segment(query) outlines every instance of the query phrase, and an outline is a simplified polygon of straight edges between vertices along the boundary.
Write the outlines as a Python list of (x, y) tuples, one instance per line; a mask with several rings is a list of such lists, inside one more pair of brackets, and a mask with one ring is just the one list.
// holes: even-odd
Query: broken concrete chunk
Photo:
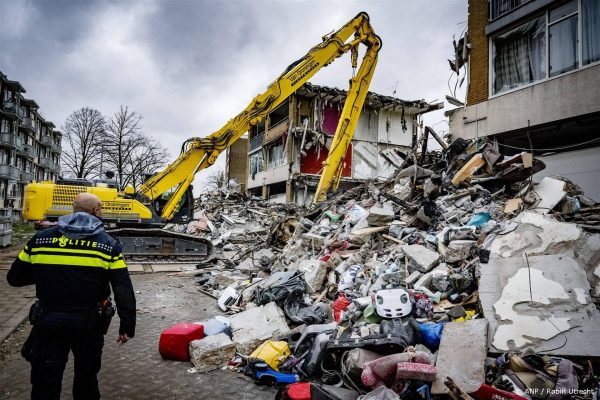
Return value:
[(534, 190), (534, 191), (540, 199), (540, 202), (536, 205), (535, 209), (542, 214), (546, 214), (559, 204), (564, 197), (566, 193), (564, 190), (565, 182), (560, 180), (554, 179), (549, 177), (545, 177)]
[(410, 260), (411, 265), (416, 269), (421, 272), (427, 272), (434, 268), (439, 262), (439, 253), (432, 251), (421, 245), (402, 245), (402, 249)]
[(266, 340), (273, 339), (279, 336), (289, 333), (289, 328), (287, 324), (282, 310), (273, 302), (263, 306), (251, 308), (243, 312), (234, 315), (230, 318), (233, 335), (233, 339), (237, 344), (237, 351), (244, 355), (249, 355), (261, 344)]
[(422, 274), (418, 271), (414, 271), (403, 281), (408, 285), (412, 285), (417, 282), (417, 281), (421, 276)]
[(450, 376), (460, 388), (469, 394), (476, 391), (484, 381), (485, 375), (485, 361), (487, 353), (487, 338), (488, 324), (485, 319), (477, 319), (461, 322), (451, 322), (445, 324), (440, 344), (436, 365), (438, 373), (431, 390), (432, 394), (440, 395), (449, 392), (444, 383), (445, 377)]
[(444, 258), (446, 262), (450, 262), (451, 263), (455, 262), (459, 262), (467, 259), (476, 245), (476, 241), (466, 240), (453, 240), (448, 244)]
[(393, 221), (395, 216), (394, 211), (386, 208), (375, 207), (369, 208), (369, 213), (367, 216), (367, 221), (369, 225), (374, 227), (387, 225)]
[(307, 289), (308, 293), (313, 293), (322, 289), (324, 283), (327, 276), (327, 265), (319, 260), (303, 260), (298, 267), (298, 271), (305, 273), (304, 274), (304, 279), (308, 287)]
[(189, 348), (191, 361), (199, 372), (206, 372), (218, 369), (226, 365), (235, 354), (236, 350), (236, 345), (224, 332), (216, 335), (208, 336), (200, 340), (195, 340), (190, 343)]

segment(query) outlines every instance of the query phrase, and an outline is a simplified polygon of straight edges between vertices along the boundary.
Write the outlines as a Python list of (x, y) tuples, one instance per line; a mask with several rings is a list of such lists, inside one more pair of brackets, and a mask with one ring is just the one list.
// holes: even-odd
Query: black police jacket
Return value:
[(74, 235), (79, 239), (71, 239), (63, 234), (57, 226), (35, 234), (13, 263), (7, 277), (8, 284), (15, 286), (36, 285), (36, 294), (41, 303), (50, 309), (81, 310), (93, 307), (111, 294), (109, 283), (112, 287), (120, 321), (119, 334), (127, 334), (130, 338), (135, 335), (136, 315), (136, 303), (132, 283), (123, 258), (121, 244), (102, 229), (97, 229), (89, 236)]

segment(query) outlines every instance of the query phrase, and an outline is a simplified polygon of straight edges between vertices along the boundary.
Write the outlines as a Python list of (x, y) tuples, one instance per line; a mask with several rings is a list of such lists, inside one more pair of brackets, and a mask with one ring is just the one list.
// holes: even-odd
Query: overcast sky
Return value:
[[(43, 116), (60, 127), (72, 111), (84, 106), (96, 108), (106, 115), (113, 114), (122, 104), (143, 115), (143, 132), (160, 140), (175, 159), (183, 141), (190, 137), (207, 135), (218, 129), (241, 110), (292, 62), (301, 57), (326, 34), (340, 27), (360, 11), (368, 11), (374, 29), (384, 42), (370, 91), (389, 96), (396, 87), (396, 97), (407, 100), (424, 99), (428, 101), (443, 100), (449, 92), (448, 81), (450, 74), (447, 59), (452, 57), (452, 35), (459, 36), (465, 27), (467, 16), (467, 0), (323, 1), (182, 1), (108, 1), (0, 0), (0, 69), (10, 79), (20, 81), (27, 91), (25, 96), (36, 100)], [(310, 79), (313, 83), (346, 89), (351, 72), (349, 56), (345, 56)], [(442, 111), (426, 117), (425, 121), (439, 131), (448, 130)]]

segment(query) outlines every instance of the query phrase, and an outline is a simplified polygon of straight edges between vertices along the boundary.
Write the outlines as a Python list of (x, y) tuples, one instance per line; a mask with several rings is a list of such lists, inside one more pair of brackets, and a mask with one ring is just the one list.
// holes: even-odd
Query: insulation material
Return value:
[(413, 379), (423, 381), (431, 382), (435, 380), (437, 374), (437, 370), (435, 366), (427, 364), (406, 362), (402, 362), (397, 364), (396, 381), (403, 379)]

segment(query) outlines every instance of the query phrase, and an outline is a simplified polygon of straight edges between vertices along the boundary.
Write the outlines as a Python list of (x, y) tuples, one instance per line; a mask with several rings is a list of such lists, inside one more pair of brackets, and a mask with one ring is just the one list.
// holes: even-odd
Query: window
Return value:
[(546, 25), (544, 16), (524, 24), (508, 32), (493, 39), (493, 66), (494, 70), (493, 89), (494, 94), (546, 78), (545, 67), (546, 63), (545, 58), (546, 51), (545, 46), (545, 31)]
[(252, 178), (254, 177), (256, 173), (261, 172), (264, 170), (264, 163), (263, 152), (262, 150), (257, 152), (250, 155), (249, 158), (249, 174)]
[(490, 0), (490, 21), (497, 18), (512, 11), (513, 10), (530, 1), (531, 0)]
[(597, 0), (581, 0), (582, 9), (581, 13), (582, 27), (582, 60), (584, 66), (593, 62), (600, 61), (600, 2)]
[(287, 159), (283, 143), (280, 143), (275, 145), (268, 148), (268, 169), (273, 169), (281, 166), (285, 164)]
[(550, 10), (548, 17), (549, 61), (549, 73), (551, 77), (570, 71), (578, 67), (578, 29), (577, 0), (573, 0), (554, 9)]
[(491, 83), (491, 93), (495, 95), (518, 87), (537, 82), (574, 70), (591, 63), (600, 61), (600, 0), (571, 0), (547, 11), (543, 14), (491, 39), (490, 65), (492, 70)]

